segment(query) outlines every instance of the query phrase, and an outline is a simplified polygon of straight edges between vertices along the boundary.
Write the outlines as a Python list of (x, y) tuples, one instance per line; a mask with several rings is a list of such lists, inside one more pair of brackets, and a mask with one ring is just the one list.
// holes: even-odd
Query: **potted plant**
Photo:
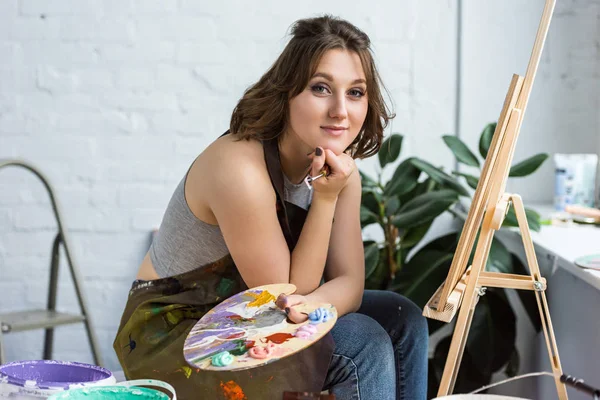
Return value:
[[(424, 243), (423, 239), (437, 217), (445, 213), (456, 214), (459, 199), (469, 200), (472, 193), (479, 181), (478, 176), (456, 171), (448, 172), (418, 157), (409, 157), (400, 162), (389, 180), (382, 182), (383, 171), (399, 158), (402, 146), (403, 135), (393, 134), (383, 142), (378, 155), (381, 169), (375, 179), (360, 171), (362, 183), (361, 222), (363, 229), (373, 224), (380, 225), (384, 239), (380, 241), (364, 240), (366, 288), (392, 290), (406, 296), (422, 308), (446, 277), (460, 236), (460, 229)], [(474, 390), (490, 382), (492, 374), (504, 368), (509, 377), (515, 375), (518, 370), (519, 357), (515, 347), (516, 329), (515, 315), (504, 289), (489, 288), (476, 308), (455, 389), (457, 393)], [(485, 270), (509, 273), (526, 274), (526, 269), (522, 262), (498, 240), (494, 238)], [(437, 343), (430, 364), (429, 373), (431, 395), (437, 391), (451, 339), (450, 334)], [(483, 162), (458, 137), (447, 135), (442, 138), (459, 163), (481, 170)], [(541, 152), (511, 167), (509, 177), (525, 177), (536, 171), (549, 156)], [(519, 291), (519, 296), (536, 330), (541, 329), (534, 293)], [(482, 131), (479, 142), (479, 155), (485, 160), (497, 123), (490, 123)], [(540, 227), (540, 217), (534, 210), (526, 209), (530, 229), (538, 231)], [(516, 216), (511, 208), (504, 222), (504, 226), (517, 226)], [(445, 323), (429, 319), (430, 335), (437, 331)]]

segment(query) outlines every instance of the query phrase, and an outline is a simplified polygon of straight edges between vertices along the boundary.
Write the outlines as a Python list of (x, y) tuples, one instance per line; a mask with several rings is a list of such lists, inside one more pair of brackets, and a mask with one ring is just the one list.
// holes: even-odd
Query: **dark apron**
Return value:
[[(127, 379), (157, 379), (173, 384), (179, 399), (249, 399), (282, 399), (284, 391), (300, 391), (321, 392), (325, 380), (334, 344), (332, 336), (328, 334), (310, 347), (291, 356), (257, 368), (235, 372), (203, 371), (191, 367), (184, 359), (183, 346), (189, 332), (202, 316), (225, 299), (247, 288), (230, 255), (217, 261), (180, 275), (149, 281), (134, 281), (113, 346)], [(284, 201), (283, 193), (284, 183), (276, 139), (263, 142), (265, 158), (269, 174), (277, 195), (277, 215), (290, 251), (294, 250), (308, 211)]]

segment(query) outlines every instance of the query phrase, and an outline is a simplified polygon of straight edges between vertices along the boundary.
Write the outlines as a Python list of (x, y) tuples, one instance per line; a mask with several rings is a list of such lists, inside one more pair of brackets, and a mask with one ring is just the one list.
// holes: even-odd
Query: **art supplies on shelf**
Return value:
[(556, 211), (565, 211), (566, 206), (578, 205), (588, 207), (593, 207), (595, 200), (595, 193), (596, 171), (598, 163), (598, 154), (554, 154), (555, 174), (555, 186), (554, 205)]
[(567, 205), (564, 211), (556, 211), (549, 213), (546, 225), (570, 227), (574, 227), (586, 225), (593, 225), (600, 226), (600, 209), (576, 205)]

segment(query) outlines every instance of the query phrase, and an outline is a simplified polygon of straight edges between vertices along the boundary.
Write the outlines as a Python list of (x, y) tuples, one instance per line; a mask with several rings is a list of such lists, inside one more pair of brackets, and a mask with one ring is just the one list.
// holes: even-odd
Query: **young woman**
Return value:
[[(283, 391), (331, 391), (340, 399), (426, 399), (428, 327), (418, 307), (405, 298), (388, 291), (364, 291), (364, 259), (359, 216), (362, 183), (354, 161), (377, 153), (390, 115), (380, 93), (380, 79), (372, 57), (368, 35), (346, 21), (326, 16), (296, 21), (287, 47), (260, 80), (248, 89), (233, 111), (229, 130), (211, 144), (198, 156), (173, 194), (156, 237), (139, 270), (128, 299), (114, 346), (127, 378), (157, 378), (174, 384), (180, 399), (218, 399), (225, 383), (232, 380), (241, 387), (248, 399), (280, 399)], [(306, 302), (324, 302), (334, 304), (340, 317), (331, 333), (306, 350), (263, 367), (240, 372), (209, 372), (190, 369), (183, 358), (183, 342), (198, 319), (222, 300), (246, 288), (273, 283), (292, 283), (298, 288), (295, 294), (277, 299), (277, 304), (293, 322), (300, 323), (307, 317), (294, 310), (294, 305)], [(328, 174), (312, 183), (312, 191), (302, 182), (307, 175), (316, 176), (325, 168)]]

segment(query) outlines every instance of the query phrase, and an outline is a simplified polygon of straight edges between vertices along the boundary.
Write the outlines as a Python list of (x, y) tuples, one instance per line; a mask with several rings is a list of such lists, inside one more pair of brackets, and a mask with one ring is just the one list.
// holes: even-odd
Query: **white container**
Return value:
[(595, 191), (596, 171), (599, 157), (595, 154), (554, 154), (555, 174), (555, 184), (554, 205), (556, 211), (564, 211), (566, 205), (578, 205), (590, 207), (595, 207)]
[(13, 400), (34, 400), (45, 399), (54, 394), (73, 388), (114, 385), (116, 380), (110, 371), (104, 368), (88, 364), (72, 362), (49, 360), (31, 360), (29, 361), (21, 361), (0, 365), (0, 398), (5, 398)]

